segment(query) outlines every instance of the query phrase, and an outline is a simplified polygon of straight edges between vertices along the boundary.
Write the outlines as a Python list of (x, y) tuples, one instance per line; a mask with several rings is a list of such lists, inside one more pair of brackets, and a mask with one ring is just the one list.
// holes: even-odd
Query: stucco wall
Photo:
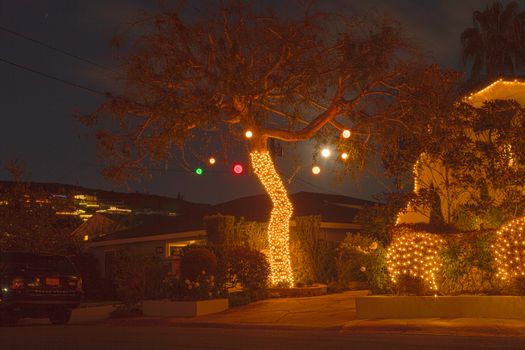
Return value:
[(376, 296), (356, 297), (356, 311), (358, 319), (406, 318), (502, 318), (525, 319), (525, 296), (473, 296), (441, 296), (437, 297), (417, 296)]

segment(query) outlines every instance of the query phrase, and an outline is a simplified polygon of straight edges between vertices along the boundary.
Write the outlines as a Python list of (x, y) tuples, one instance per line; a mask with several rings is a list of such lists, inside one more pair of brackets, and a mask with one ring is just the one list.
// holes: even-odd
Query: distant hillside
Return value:
[[(93, 189), (80, 186), (66, 184), (29, 182), (30, 189), (41, 192), (69, 197), (73, 199), (75, 195), (81, 195), (96, 196), (99, 202), (119, 204), (134, 210), (143, 209), (150, 209), (154, 211), (176, 211), (180, 213), (206, 208), (209, 204), (196, 203), (190, 202), (180, 198), (174, 198), (163, 196), (139, 193), (130, 193)], [(15, 183), (11, 181), (0, 181), (0, 186), (4, 186), (9, 187)]]

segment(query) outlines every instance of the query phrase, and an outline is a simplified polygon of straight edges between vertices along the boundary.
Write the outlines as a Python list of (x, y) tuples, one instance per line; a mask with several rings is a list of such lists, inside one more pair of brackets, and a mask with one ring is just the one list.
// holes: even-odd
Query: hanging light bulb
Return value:
[(330, 157), (331, 153), (331, 151), (327, 148), (323, 148), (325, 149), (322, 149), (321, 153), (322, 157), (326, 158)]
[(341, 158), (344, 160), (348, 159), (349, 156), (348, 153), (345, 152), (341, 154)]
[(209, 163), (210, 165), (214, 165), (216, 163), (216, 159), (214, 157), (210, 157), (209, 159)]
[(348, 139), (351, 135), (351, 131), (347, 129), (343, 130), (342, 134), (343, 138)]
[(243, 173), (244, 169), (243, 165), (238, 163), (233, 166), (233, 172), (237, 175), (241, 175)]
[(248, 138), (252, 138), (253, 134), (254, 133), (250, 130), (247, 130), (245, 133), (245, 137)]
[(314, 166), (312, 169), (312, 173), (315, 175), (318, 175), (319, 174), (321, 170), (319, 166)]

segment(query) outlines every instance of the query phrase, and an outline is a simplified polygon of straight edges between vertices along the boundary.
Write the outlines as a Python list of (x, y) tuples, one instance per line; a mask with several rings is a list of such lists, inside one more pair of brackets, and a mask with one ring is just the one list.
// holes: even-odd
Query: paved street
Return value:
[(347, 292), (309, 298), (270, 299), (231, 309), (221, 313), (193, 318), (157, 318), (147, 317), (107, 320), (108, 314), (113, 309), (111, 305), (76, 309), (69, 326), (50, 326), (47, 319), (23, 319), (17, 327), (0, 328), (0, 349), (71, 349), (110, 350), (157, 349), (299, 349), (303, 350), (314, 349), (426, 349), (525, 349), (525, 326), (522, 320), (473, 319), (421, 319), (355, 320), (355, 296), (366, 292)]
[(525, 339), (506, 337), (471, 337), (395, 334), (342, 334), (337, 331), (312, 331), (206, 328), (168, 327), (150, 327), (78, 326), (25, 325), (11, 328), (0, 328), (0, 339), (1, 349), (17, 350), (24, 349), (54, 350), (59, 349), (97, 350), (138, 349), (251, 349), (299, 349), (303, 350), (314, 349), (386, 349), (390, 350), (401, 349), (405, 350), (416, 349), (430, 350), (435, 349), (525, 349)]

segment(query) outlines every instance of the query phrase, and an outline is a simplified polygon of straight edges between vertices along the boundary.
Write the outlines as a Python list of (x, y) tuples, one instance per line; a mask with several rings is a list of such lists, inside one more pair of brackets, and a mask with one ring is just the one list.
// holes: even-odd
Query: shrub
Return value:
[(346, 238), (340, 244), (337, 250), (336, 266), (337, 272), (337, 280), (340, 288), (347, 288), (349, 281), (367, 281), (373, 293), (383, 293), (388, 291), (388, 278), (386, 264), (386, 252), (382, 244), (367, 236), (360, 234), (348, 234)]
[(220, 246), (230, 246), (247, 245), (255, 249), (262, 250), (268, 248), (267, 224), (253, 221), (248, 221), (241, 217), (237, 222), (233, 216), (232, 216), (218, 214), (204, 217), (204, 221), (207, 233), (209, 244)]
[(145, 289), (144, 294), (146, 299), (162, 299), (164, 296), (164, 281), (170, 270), (171, 266), (165, 263), (161, 257), (153, 256), (146, 259), (146, 278)]
[(268, 283), (268, 278), (270, 271), (270, 267), (266, 257), (264, 254), (247, 246), (239, 246), (225, 249), (222, 258), (222, 267), (221, 269), (224, 273), (225, 279), (230, 286), (234, 286), (240, 283), (243, 287), (249, 293), (252, 300), (261, 298), (259, 291), (266, 290)]
[(497, 271), (497, 276), (502, 280), (510, 284), (514, 284), (517, 279), (525, 276), (525, 228), (525, 217), (521, 217), (504, 224), (497, 232), (495, 243), (492, 248), (494, 252)]
[(233, 292), (228, 294), (229, 304), (230, 307), (233, 307), (245, 305), (250, 304), (251, 300), (250, 294), (246, 291), (236, 291), (238, 292)]
[(214, 298), (223, 296), (225, 292), (223, 284), (217, 282), (217, 257), (210, 249), (203, 247), (190, 246), (183, 250), (183, 254), (181, 258), (180, 269), (181, 273), (180, 276), (170, 276), (164, 280), (165, 296), (174, 300), (201, 300)]
[(337, 243), (323, 240), (320, 234), (320, 216), (295, 217), (296, 226), (291, 230), (290, 239), (290, 245), (292, 264), (297, 283), (308, 284), (312, 281), (315, 282), (327, 283), (333, 280), (336, 275), (335, 259)]
[(516, 294), (518, 295), (525, 296), (525, 277), (523, 276), (519, 276), (514, 279), (511, 287), (511, 291)]
[(415, 277), (410, 275), (403, 274), (399, 278), (395, 286), (395, 290), (397, 294), (402, 295), (417, 295), (417, 296), (429, 294), (429, 289), (422, 277)]
[(217, 258), (211, 250), (203, 247), (191, 247), (191, 248), (184, 250), (181, 258), (180, 267), (181, 275), (183, 279), (196, 280), (202, 273), (204, 270), (206, 275), (211, 276), (209, 275), (215, 276), (217, 269)]
[(140, 304), (144, 298), (146, 280), (147, 262), (147, 258), (141, 255), (133, 254), (127, 251), (120, 251), (116, 257), (115, 262), (115, 278), (117, 295), (122, 304), (122, 306), (115, 312), (120, 315), (118, 316), (127, 314), (131, 315), (135, 315), (142, 309)]
[(216, 279), (214, 275), (208, 275), (204, 269), (199, 276), (195, 276), (194, 280), (185, 279), (180, 276), (170, 276), (165, 279), (165, 296), (170, 299), (175, 300), (205, 300), (224, 296), (224, 290), (216, 283)]
[(209, 243), (214, 244), (220, 245), (224, 244), (228, 241), (228, 237), (234, 229), (235, 217), (233, 216), (217, 214), (218, 215), (205, 216), (203, 219), (206, 230)]
[(386, 199), (387, 204), (378, 204), (368, 205), (358, 212), (355, 219), (356, 223), (361, 224), (361, 233), (385, 245), (389, 244), (391, 240), (391, 229), (395, 224), (399, 211), (404, 207), (399, 198), (395, 198), (392, 196)]
[(440, 254), (444, 240), (438, 235), (416, 230), (408, 226), (399, 226), (394, 231), (392, 242), (387, 251), (387, 261), (389, 276), (400, 294), (405, 290), (413, 290), (410, 286), (403, 285), (405, 282), (420, 279), (424, 282), (425, 290), (418, 288), (418, 293), (425, 294), (436, 293), (438, 289), (438, 282), (437, 278), (442, 265)]
[(445, 294), (480, 293), (495, 293), (499, 288), (495, 275), (494, 260), (491, 248), (491, 243), (494, 238), (494, 232), (490, 231), (482, 232), (478, 232), (449, 235), (446, 239), (447, 243), (441, 253), (441, 257), (443, 265), (441, 271), (440, 291)]

